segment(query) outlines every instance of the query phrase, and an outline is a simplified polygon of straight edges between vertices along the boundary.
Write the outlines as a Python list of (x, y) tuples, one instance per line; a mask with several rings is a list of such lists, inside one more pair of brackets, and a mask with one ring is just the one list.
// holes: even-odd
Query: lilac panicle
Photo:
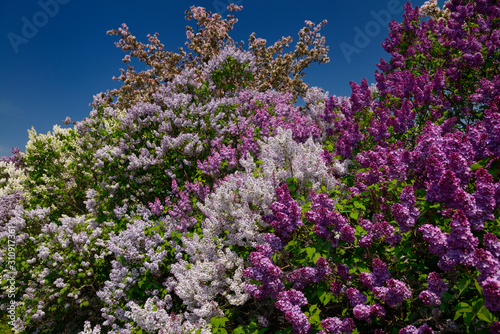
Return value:
[(275, 306), (280, 310), (285, 313), (285, 319), (292, 325), (294, 334), (305, 334), (309, 333), (311, 326), (308, 321), (308, 317), (301, 311), (300, 307), (308, 303), (307, 299), (301, 291), (297, 291), (292, 289), (292, 290), (280, 292), (277, 296)]
[(387, 287), (376, 287), (372, 290), (376, 297), (384, 301), (391, 307), (396, 307), (402, 303), (405, 299), (409, 299), (412, 293), (410, 289), (406, 285), (406, 284), (398, 280), (390, 278), (386, 283)]
[(355, 328), (354, 322), (352, 318), (345, 318), (343, 321), (336, 317), (330, 317), (322, 320), (321, 325), (325, 331), (318, 332), (324, 334), (326, 333), (339, 334), (343, 333), (351, 334)]
[(247, 284), (244, 289), (250, 294), (259, 300), (262, 300), (269, 296), (274, 299), (277, 294), (284, 290), (284, 285), (280, 279), (283, 275), (283, 274), (280, 268), (274, 264), (270, 258), (274, 252), (269, 244), (265, 244), (263, 245), (259, 245), (258, 251), (250, 253), (250, 259), (253, 265), (253, 267), (246, 268), (243, 273), (244, 276), (258, 281), (264, 284), (257, 286), (253, 284)]
[(286, 276), (286, 280), (291, 283), (293, 283), (293, 289), (302, 291), (308, 284), (313, 283), (317, 283), (325, 279), (325, 277), (331, 273), (331, 269), (329, 266), (327, 261), (321, 256), (317, 261), (317, 268), (307, 267), (303, 267), (295, 270)]
[(276, 188), (276, 194), (278, 201), (272, 203), (270, 207), (273, 211), (273, 215), (264, 216), (263, 219), (275, 229), (275, 234), (284, 242), (288, 242), (293, 232), (299, 227), (303, 225), (301, 218), (300, 208), (295, 200), (290, 196), (290, 192), (287, 184), (283, 182), (282, 185)]
[(447, 285), (446, 285), (438, 273), (432, 271), (428, 276), (428, 289), (421, 292), (419, 297), (426, 305), (430, 305), (437, 306), (441, 304), (441, 299), (443, 295), (448, 289)]

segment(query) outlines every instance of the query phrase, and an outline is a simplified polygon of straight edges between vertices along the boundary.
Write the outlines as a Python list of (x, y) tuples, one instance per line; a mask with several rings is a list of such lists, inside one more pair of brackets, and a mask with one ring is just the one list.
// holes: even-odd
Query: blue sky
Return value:
[[(75, 122), (88, 116), (93, 95), (120, 86), (111, 78), (120, 74), (119, 69), (125, 66), (121, 61), (125, 53), (113, 45), (119, 38), (106, 35), (106, 31), (120, 27), (124, 22), (141, 42), (147, 42), (147, 34), (159, 33), (159, 38), (168, 50), (177, 51), (179, 47), (185, 47), (185, 26), (191, 23), (186, 21), (184, 12), (192, 5), (201, 6), (212, 11), (227, 15), (224, 9), (230, 1), (222, 0), (183, 0), (173, 1), (145, 0), (141, 1), (119, 0), (25, 0), (4, 2), (0, 14), (0, 155), (10, 155), (11, 147), (20, 147), (23, 152), (28, 139), (28, 130), (33, 126), (38, 133), (48, 133), (56, 123), (63, 127), (62, 121), (67, 115)], [(371, 84), (374, 80), (374, 72), (380, 58), (391, 59), (380, 45), (388, 35), (387, 19), (401, 21), (405, 0), (357, 0), (343, 1), (321, 0), (304, 1), (234, 0), (245, 8), (235, 15), (239, 20), (231, 34), (235, 41), (247, 41), (250, 34), (256, 31), (256, 36), (267, 39), (269, 46), (282, 36), (292, 36), (297, 41), (297, 33), (304, 25), (305, 19), (318, 23), (325, 19), (329, 22), (322, 31), (329, 49), (330, 63), (310, 66), (304, 80), (311, 86), (321, 87), (333, 95), (350, 95), (349, 81), (360, 82), (365, 76)], [(425, 0), (413, 0), (412, 5), (421, 6)]]

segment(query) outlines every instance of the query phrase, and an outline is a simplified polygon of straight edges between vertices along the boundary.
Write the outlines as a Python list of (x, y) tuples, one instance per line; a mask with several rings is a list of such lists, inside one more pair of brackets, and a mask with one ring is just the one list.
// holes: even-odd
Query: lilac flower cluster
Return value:
[(2, 161), (8, 163), (12, 163), (17, 167), (15, 168), (20, 168), (23, 164), (23, 159), (22, 157), (20, 148), (16, 147), (11, 150), (12, 155), (7, 157), (6, 156), (2, 156), (0, 159), (0, 161)]
[(262, 300), (269, 296), (274, 299), (277, 295), (277, 294), (284, 290), (284, 285), (280, 279), (284, 275), (278, 265), (277, 267), (270, 258), (274, 252), (269, 244), (265, 244), (257, 246), (259, 252), (252, 252), (250, 255), (250, 260), (253, 265), (253, 267), (245, 269), (243, 273), (245, 276), (263, 283), (262, 285), (258, 286), (254, 284), (247, 284), (245, 287), (246, 292), (258, 299)]
[(325, 277), (331, 273), (332, 271), (324, 257), (320, 257), (317, 261), (317, 268), (308, 267), (304, 267), (297, 269), (290, 273), (286, 275), (285, 279), (289, 282), (293, 284), (292, 288), (296, 290), (302, 291), (305, 287), (311, 283), (317, 283), (325, 279)]
[(415, 226), (416, 221), (420, 213), (419, 209), (415, 207), (416, 199), (415, 199), (413, 187), (405, 187), (402, 192), (400, 198), (402, 203), (394, 203), (391, 208), (391, 210), (395, 220), (399, 225), (399, 230), (401, 233), (405, 233)]
[(367, 233), (362, 235), (359, 240), (359, 244), (364, 247), (371, 247), (373, 242), (379, 240), (384, 236), (384, 241), (391, 245), (394, 245), (400, 243), (402, 239), (402, 236), (396, 232), (395, 228), (386, 221), (381, 219), (384, 217), (379, 215), (375, 217), (376, 221), (372, 222), (368, 220), (363, 218), (359, 219), (358, 223)]
[(391, 275), (388, 269), (386, 264), (379, 259), (375, 258), (373, 261), (373, 272), (362, 272), (359, 274), (359, 278), (362, 283), (371, 290), (375, 287), (380, 287), (389, 279)]
[(267, 215), (263, 217), (264, 221), (272, 226), (275, 230), (275, 234), (280, 238), (282, 242), (288, 242), (291, 237), (291, 234), (299, 227), (303, 225), (301, 218), (300, 208), (295, 200), (290, 196), (290, 192), (287, 183), (282, 183), (276, 190), (276, 195), (278, 200), (270, 205), (274, 215)]
[(339, 318), (335, 317), (330, 317), (322, 320), (321, 325), (324, 329), (324, 331), (317, 332), (323, 334), (329, 333), (336, 334), (343, 334), (341, 333), (351, 334), (355, 328), (353, 319), (349, 318), (345, 318), (344, 320), (340, 320)]
[(405, 299), (409, 299), (411, 297), (412, 293), (411, 289), (408, 288), (404, 282), (390, 278), (386, 283), (386, 287), (376, 287), (372, 290), (375, 296), (380, 299), (384, 301), (391, 307), (398, 307)]
[(432, 328), (426, 324), (424, 324), (419, 327), (418, 328), (412, 325), (406, 327), (402, 329), (397, 333), (401, 334), (432, 334), (436, 333), (432, 330)]
[[(315, 224), (313, 228), (316, 234), (320, 237), (331, 242), (334, 248), (338, 245), (339, 238), (348, 242), (354, 243), (355, 241), (354, 229), (343, 216), (334, 210), (334, 203), (332, 200), (328, 199), (326, 195), (312, 192), (309, 195), (312, 201), (312, 206), (310, 207), (314, 210), (306, 211), (304, 214), (307, 219)], [(337, 233), (335, 234), (328, 229), (329, 226), (333, 226), (332, 230)]]
[(311, 325), (309, 324), (307, 316), (301, 311), (300, 307), (308, 304), (307, 299), (301, 291), (297, 291), (292, 289), (292, 290), (280, 292), (277, 296), (275, 305), (277, 309), (278, 309), (285, 313), (285, 317), (288, 322), (293, 325), (293, 332), (296, 334), (305, 334), (309, 332)]
[(474, 265), (473, 255), (475, 248), (478, 244), (478, 239), (474, 237), (470, 229), (470, 225), (466, 216), (462, 211), (456, 211), (450, 221), (451, 233), (444, 233), (438, 228), (427, 223), (418, 229), (423, 233), (424, 240), (429, 243), (429, 250), (440, 257), (438, 264), (441, 269), (445, 271), (451, 271), (457, 265), (471, 266)]
[(426, 305), (430, 305), (437, 306), (441, 304), (441, 299), (443, 295), (448, 289), (446, 283), (444, 282), (439, 274), (435, 272), (431, 272), (428, 276), (427, 283), (428, 281), (428, 289), (421, 292), (419, 297)]
[(385, 316), (385, 309), (381, 305), (376, 303), (371, 305), (366, 305), (367, 300), (367, 296), (355, 288), (348, 288), (346, 291), (346, 295), (350, 302), (351, 306), (353, 306), (353, 313), (355, 318), (361, 320), (371, 323), (372, 317), (379, 317), (381, 318)]

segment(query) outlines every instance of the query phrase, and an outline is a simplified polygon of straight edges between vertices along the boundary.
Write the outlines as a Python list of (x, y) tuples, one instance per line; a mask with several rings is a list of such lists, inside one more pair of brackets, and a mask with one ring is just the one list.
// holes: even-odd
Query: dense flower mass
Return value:
[[(132, 36), (127, 26), (108, 32), (120, 38), (116, 45), (128, 53), (123, 60), (128, 66), (117, 79), (124, 85), (119, 89), (96, 95), (89, 116), (71, 128), (54, 127), (47, 135), (30, 130), (25, 153), (13, 148), (12, 156), (0, 158), (0, 317), (18, 333), (169, 333), (337, 333), (500, 333), (500, 7), (495, 0), (447, 0), (442, 9), (432, 0), (417, 8), (407, 2), (402, 19), (389, 22), (389, 35), (383, 44), (391, 60), (381, 59), (372, 84), (366, 79), (350, 83), (352, 95), (340, 98), (302, 81), (304, 71), (312, 62), (327, 63), (325, 42), (319, 31), (323, 25), (306, 21), (293, 52), (285, 52), (292, 38), (284, 38), (266, 48), (267, 41), (252, 34), (246, 51), (228, 36), (236, 21), (232, 13), (243, 8), (231, 4), (227, 20), (194, 5), (185, 15), (197, 25), (185, 28), (189, 52), (169, 53), (154, 34), (145, 45)], [(134, 57), (149, 69), (137, 73), (129, 64)], [(294, 105), (301, 96), (306, 105)]]

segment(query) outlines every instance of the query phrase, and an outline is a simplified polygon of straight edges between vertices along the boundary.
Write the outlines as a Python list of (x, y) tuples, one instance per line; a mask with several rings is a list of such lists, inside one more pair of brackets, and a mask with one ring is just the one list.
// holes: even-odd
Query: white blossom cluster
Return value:
[[(50, 164), (58, 168), (54, 171), (47, 171), (48, 174), (43, 175), (41, 180), (43, 184), (35, 183), (31, 181), (30, 189), (34, 194), (42, 196), (48, 192), (53, 192), (55, 188), (60, 181), (64, 181), (64, 186), (63, 190), (68, 193), (77, 186), (75, 176), (71, 172), (73, 168), (71, 166), (75, 161), (77, 156), (82, 154), (83, 150), (78, 143), (78, 140), (73, 129), (65, 129), (55, 124), (51, 134), (50, 130), (47, 134), (37, 134), (34, 128), (28, 130), (29, 136), (29, 140), (26, 146), (26, 151), (23, 155), (23, 159), (29, 159), (30, 157), (39, 155), (37, 146), (42, 146), (44, 151), (50, 151), (54, 152), (51, 158)], [(34, 169), (31, 165), (26, 168), (28, 174)]]
[(14, 193), (15, 192), (20, 192), (24, 198), (29, 199), (29, 195), (25, 184), (27, 177), (25, 170), (22, 168), (16, 168), (15, 164), (11, 162), (0, 161), (0, 198)]

